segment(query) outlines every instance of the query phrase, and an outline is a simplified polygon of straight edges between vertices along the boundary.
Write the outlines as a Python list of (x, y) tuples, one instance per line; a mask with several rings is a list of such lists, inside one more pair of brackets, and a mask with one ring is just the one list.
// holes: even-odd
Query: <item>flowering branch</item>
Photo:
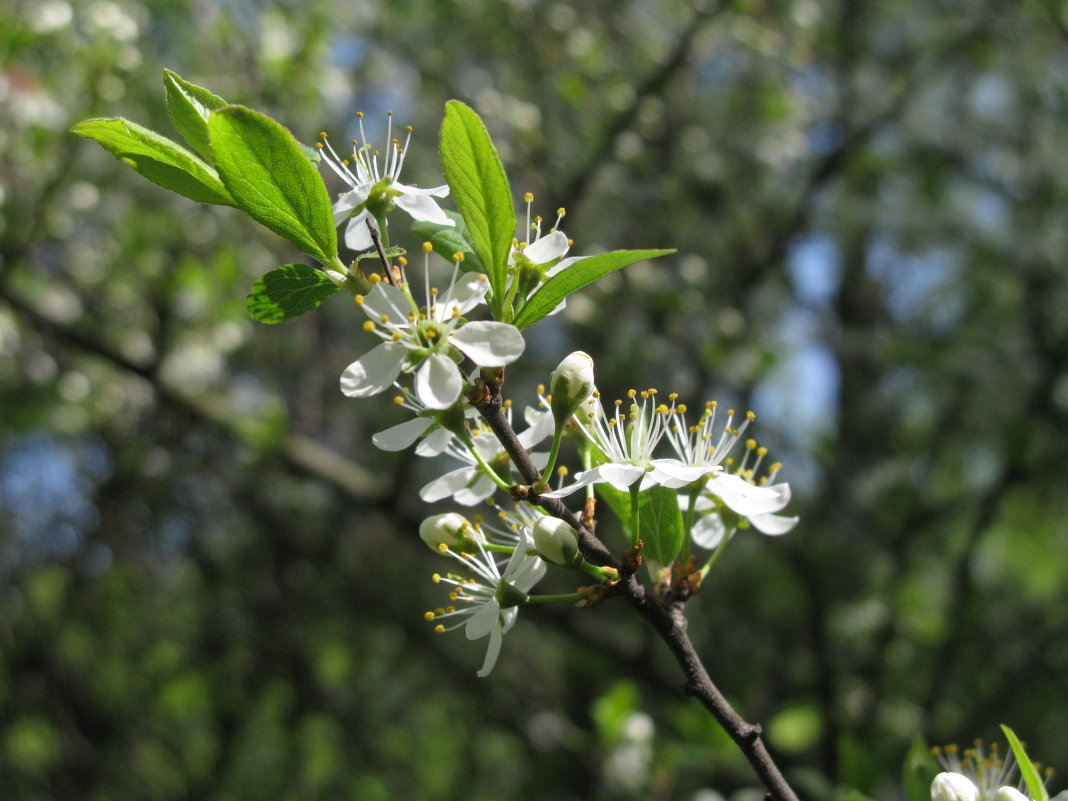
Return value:
[[(798, 801), (798, 797), (786, 780), (764, 744), (760, 725), (746, 722), (732, 707), (710, 677), (688, 635), (688, 623), (683, 612), (684, 598), (669, 597), (664, 603), (648, 591), (632, 570), (623, 574), (612, 590), (627, 599), (638, 613), (646, 619), (669, 648), (686, 676), (685, 692), (699, 701), (738, 745), (767, 789), (769, 797), (778, 801)], [(542, 480), (541, 473), (535, 466), (503, 412), (500, 393), (501, 378), (483, 383), (484, 389), (479, 400), (473, 404), (511, 458), (526, 484), (513, 488), (514, 496), (543, 508), (549, 515), (563, 520), (575, 530), (583, 557), (598, 565), (619, 568), (620, 563), (593, 532), (569, 511), (560, 499), (531, 493), (531, 488)]]

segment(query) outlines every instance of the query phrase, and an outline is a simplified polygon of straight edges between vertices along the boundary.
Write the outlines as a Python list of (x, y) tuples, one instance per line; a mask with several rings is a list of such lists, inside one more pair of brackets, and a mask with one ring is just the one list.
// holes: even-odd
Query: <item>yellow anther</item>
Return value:
[(427, 254), (431, 253), (433, 251), (433, 247), (432, 243), (427, 241), (422, 243), (422, 251)]
[(504, 401), (503, 406), (506, 410), (507, 409), (511, 408), (513, 404), (511, 399), (508, 399)]
[(757, 454), (762, 457), (766, 455), (767, 453), (767, 448), (762, 446), (757, 449)]
[(409, 133), (413, 131), (413, 126), (409, 125), (405, 127), (405, 131)]
[(733, 416), (735, 414), (735, 410), (731, 409), (728, 409), (727, 413), (729, 416)]
[(748, 439), (745, 443), (746, 449), (751, 450), (755, 449), (757, 447), (757, 443), (755, 439)]
[(387, 110), (387, 116), (391, 116), (390, 117), (393, 115), (393, 111), (391, 110)]
[(632, 399), (637, 396), (637, 391), (633, 389), (629, 389), (627, 393), (627, 397)]
[(398, 262), (401, 267), (407, 267), (408, 261), (404, 255), (396, 257)]
[(684, 404), (679, 404), (677, 407), (677, 411), (682, 414), (686, 413), (688, 407)]
[(453, 254), (452, 259), (457, 264), (462, 262), (465, 260), (463, 252), (457, 252)]
[(361, 293), (354, 296), (354, 302), (358, 305), (362, 305), (364, 302), (364, 297)]
[(534, 199), (534, 195), (530, 192), (526, 192), (523, 198), (525, 203), (532, 203)]
[(751, 421), (754, 421), (756, 417), (755, 413), (752, 411), (747, 411), (746, 414), (747, 419)]
[(558, 217), (562, 217), (566, 216), (566, 209), (563, 207), (561, 207), (557, 209), (557, 213)]
[(431, 611), (427, 611), (424, 615), (424, 619), (428, 622), (435, 620), (435, 614)]
[(383, 315), (379, 315), (379, 322), (383, 324), (387, 324), (389, 322), (389, 318), (388, 315), (382, 314)]
[(599, 399), (601, 395), (600, 391), (596, 389), (595, 389), (591, 395), (591, 397)]
[(780, 462), (776, 462), (771, 465), (769, 469), (772, 473), (782, 469), (782, 465)]
[(365, 114), (361, 111), (357, 111), (356, 115), (357, 117), (362, 119), (364, 115)]
[(446, 629), (444, 625), (439, 623), (434, 628), (435, 633), (443, 633), (447, 630)]
[(432, 581), (435, 583), (440, 583), (442, 579), (441, 575), (435, 572), (432, 576)]
[(718, 405), (718, 401), (707, 401), (706, 404), (706, 409), (710, 410), (714, 410)]
[[(318, 149), (322, 149), (324, 145), (323, 144), (322, 142), (316, 142), (314, 146)], [(325, 138), (325, 134), (321, 135)]]
[(574, 245), (574, 240), (568, 237), (567, 242), (569, 248)]
[(362, 325), (362, 329), (366, 332), (373, 332), (375, 329), (375, 323), (371, 320), (366, 320)]
[(541, 395), (545, 393), (545, 385), (540, 383), (537, 387), (537, 394)]
[(437, 549), (440, 553), (444, 554), (448, 552), (449, 548), (446, 543), (443, 542), (438, 544)]
[(376, 285), (383, 280), (381, 276), (377, 273), (373, 273), (367, 278), (372, 285)]
[(562, 465), (557, 468), (556, 472), (558, 476), (565, 477), (569, 474), (569, 469), (565, 466)]
[(402, 396), (396, 396), (393, 398), (393, 402), (398, 405), (403, 405), (405, 398)]

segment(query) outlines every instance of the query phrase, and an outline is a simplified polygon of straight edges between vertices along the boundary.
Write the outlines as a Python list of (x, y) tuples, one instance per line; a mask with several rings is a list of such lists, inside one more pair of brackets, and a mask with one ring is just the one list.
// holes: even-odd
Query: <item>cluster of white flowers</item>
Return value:
[(1011, 754), (1002, 759), (995, 745), (986, 750), (981, 742), (977, 741), (974, 747), (961, 751), (955, 746), (934, 749), (934, 753), (946, 770), (935, 776), (931, 786), (931, 801), (1031, 801), (1021, 786), (1008, 783), (1017, 770)]
[[(728, 411), (721, 430), (716, 428), (717, 406), (710, 402), (692, 425), (687, 418), (687, 408), (672, 395), (662, 404), (655, 389), (629, 392), (608, 415), (595, 388), (592, 358), (579, 351), (565, 358), (551, 376), (551, 394), (539, 387), (539, 403), (523, 413), (527, 427), (517, 438), (528, 452), (551, 436), (551, 451), (530, 453), (536, 468), (551, 473), (565, 432), (577, 432), (589, 465), (568, 484), (546, 493), (548, 476), (532, 490), (550, 498), (565, 498), (580, 489), (603, 483), (622, 491), (663, 487), (679, 491), (679, 502), (688, 515), (692, 543), (711, 550), (744, 526), (772, 535), (787, 533), (799, 519), (776, 514), (790, 502), (789, 485), (774, 482), (781, 465), (775, 464), (760, 477), (765, 450), (747, 439), (740, 462), (730, 457), (755, 415)], [(461, 256), (455, 258), (451, 278), (443, 292), (430, 287), (430, 243), (424, 243), (424, 293), (417, 302), (408, 281), (405, 258), (381, 276), (373, 275), (371, 292), (354, 298), (368, 318), (362, 327), (381, 342), (343, 371), (340, 387), (346, 396), (363, 398), (396, 389), (395, 402), (414, 416), (373, 436), (373, 443), (391, 452), (415, 445), (418, 456), (450, 456), (459, 465), (422, 486), (420, 497), (430, 503), (447, 499), (471, 507), (513, 485), (508, 459), (496, 435), (474, 422), (478, 415), (464, 391), (474, 388), (477, 370), (511, 365), (524, 351), (524, 338), (514, 325), (470, 318), (485, 304), (491, 286), (485, 274), (461, 271)], [(571, 568), (585, 567), (574, 532), (566, 524), (529, 505), (500, 513), (501, 526), (472, 522), (454, 512), (429, 516), (419, 531), (432, 549), (458, 562), (463, 569), (433, 578), (451, 587), (448, 605), (426, 613), (439, 632), (463, 627), (468, 639), (490, 639), (480, 676), (487, 675), (497, 661), (503, 635), (514, 624), (518, 606), (535, 601), (527, 595), (551, 563)], [(346, 226), (345, 242), (355, 250), (372, 247), (371, 228), (383, 234), (386, 214), (395, 204), (418, 220), (451, 225), (433, 198), (448, 195), (446, 185), (423, 191), (398, 183), (407, 145), (390, 138), (385, 157), (368, 147), (360, 122), (361, 145), (355, 141), (350, 159), (341, 159), (323, 136), (324, 162), (350, 187), (334, 204), (335, 223)], [(558, 227), (566, 212), (559, 208), (554, 226), (544, 232), (541, 217), (531, 218), (532, 195), (526, 194), (527, 214), (525, 233), (515, 239), (509, 256), (510, 292), (529, 299), (543, 283), (581, 260), (567, 255), (572, 243)], [(674, 454), (657, 454), (664, 441)], [(507, 420), (511, 423), (511, 405), (506, 401)], [(411, 374), (411, 388), (401, 383)]]

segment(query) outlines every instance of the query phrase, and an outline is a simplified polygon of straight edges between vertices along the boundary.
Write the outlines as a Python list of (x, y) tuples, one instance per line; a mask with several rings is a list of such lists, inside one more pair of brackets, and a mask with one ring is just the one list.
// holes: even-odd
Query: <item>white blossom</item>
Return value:
[[(502, 571), (491, 554), (477, 541), (479, 553), (457, 553), (443, 545), (439, 551), (452, 557), (463, 564), (473, 576), (469, 577), (452, 574), (445, 575), (435, 574), (433, 581), (454, 586), (449, 596), (450, 605), (426, 613), (426, 620), (436, 622), (435, 631), (442, 632), (463, 627), (468, 640), (488, 638), (487, 652), (478, 676), (485, 677), (491, 672), (498, 658), (504, 634), (513, 626), (518, 613), (517, 607), (509, 603), (509, 595), (515, 592), (526, 594), (546, 572), (546, 565), (538, 556), (526, 553), (531, 544), (525, 529)], [(456, 619), (450, 625), (440, 622), (448, 619)]]
[(400, 183), (399, 178), (411, 136), (411, 126), (405, 128), (407, 134), (403, 147), (398, 139), (392, 137), (392, 112), (390, 112), (385, 155), (371, 148), (364, 133), (362, 120), (363, 116), (361, 111), (358, 115), (361, 141), (353, 140), (351, 157), (343, 159), (336, 154), (323, 132), (320, 150), (324, 161), (351, 189), (339, 197), (333, 208), (335, 226), (347, 221), (344, 238), (347, 247), (356, 250), (368, 250), (373, 244), (367, 223), (373, 216), (367, 204), (374, 188), (381, 186), (390, 199), (414, 219), (449, 226), (454, 225), (432, 198), (448, 196), (449, 190), (447, 185), (424, 189)]
[(402, 372), (414, 374), (415, 393), (420, 403), (429, 409), (447, 409), (460, 397), (464, 379), (457, 362), (465, 355), (480, 367), (500, 367), (515, 361), (523, 352), (526, 343), (514, 325), (490, 321), (465, 322), (463, 315), (481, 303), (489, 289), (488, 279), (481, 273), (473, 273), (458, 277), (458, 270), (454, 270), (452, 281), (443, 295), (435, 289), (428, 290), (424, 306), (417, 306), (405, 280), (399, 287), (380, 280), (367, 296), (357, 295), (356, 300), (368, 317), (363, 327), (384, 341), (345, 369), (341, 378), (341, 392), (350, 397), (367, 397), (388, 390)]

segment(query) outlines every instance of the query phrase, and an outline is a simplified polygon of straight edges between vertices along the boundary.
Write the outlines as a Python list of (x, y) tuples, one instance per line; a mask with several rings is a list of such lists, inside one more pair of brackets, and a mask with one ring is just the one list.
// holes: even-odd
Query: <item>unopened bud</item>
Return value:
[(473, 542), (473, 533), (471, 525), (460, 513), (450, 512), (427, 517), (419, 526), (419, 537), (433, 550), (438, 551), (442, 544), (452, 547), (467, 546)]
[(562, 426), (590, 396), (594, 389), (593, 359), (583, 351), (576, 351), (565, 357), (550, 376), (551, 409), (557, 426)]
[(954, 772), (942, 772), (935, 777), (931, 785), (931, 795), (932, 801), (979, 801), (979, 791), (975, 784), (964, 775)]
[(1029, 801), (1026, 795), (1016, 788), (1011, 786), (1003, 786), (998, 791), (994, 801)]
[(580, 558), (577, 537), (574, 530), (564, 521), (553, 517), (543, 516), (538, 519), (533, 528), (534, 546), (546, 561), (567, 567), (574, 566)]

